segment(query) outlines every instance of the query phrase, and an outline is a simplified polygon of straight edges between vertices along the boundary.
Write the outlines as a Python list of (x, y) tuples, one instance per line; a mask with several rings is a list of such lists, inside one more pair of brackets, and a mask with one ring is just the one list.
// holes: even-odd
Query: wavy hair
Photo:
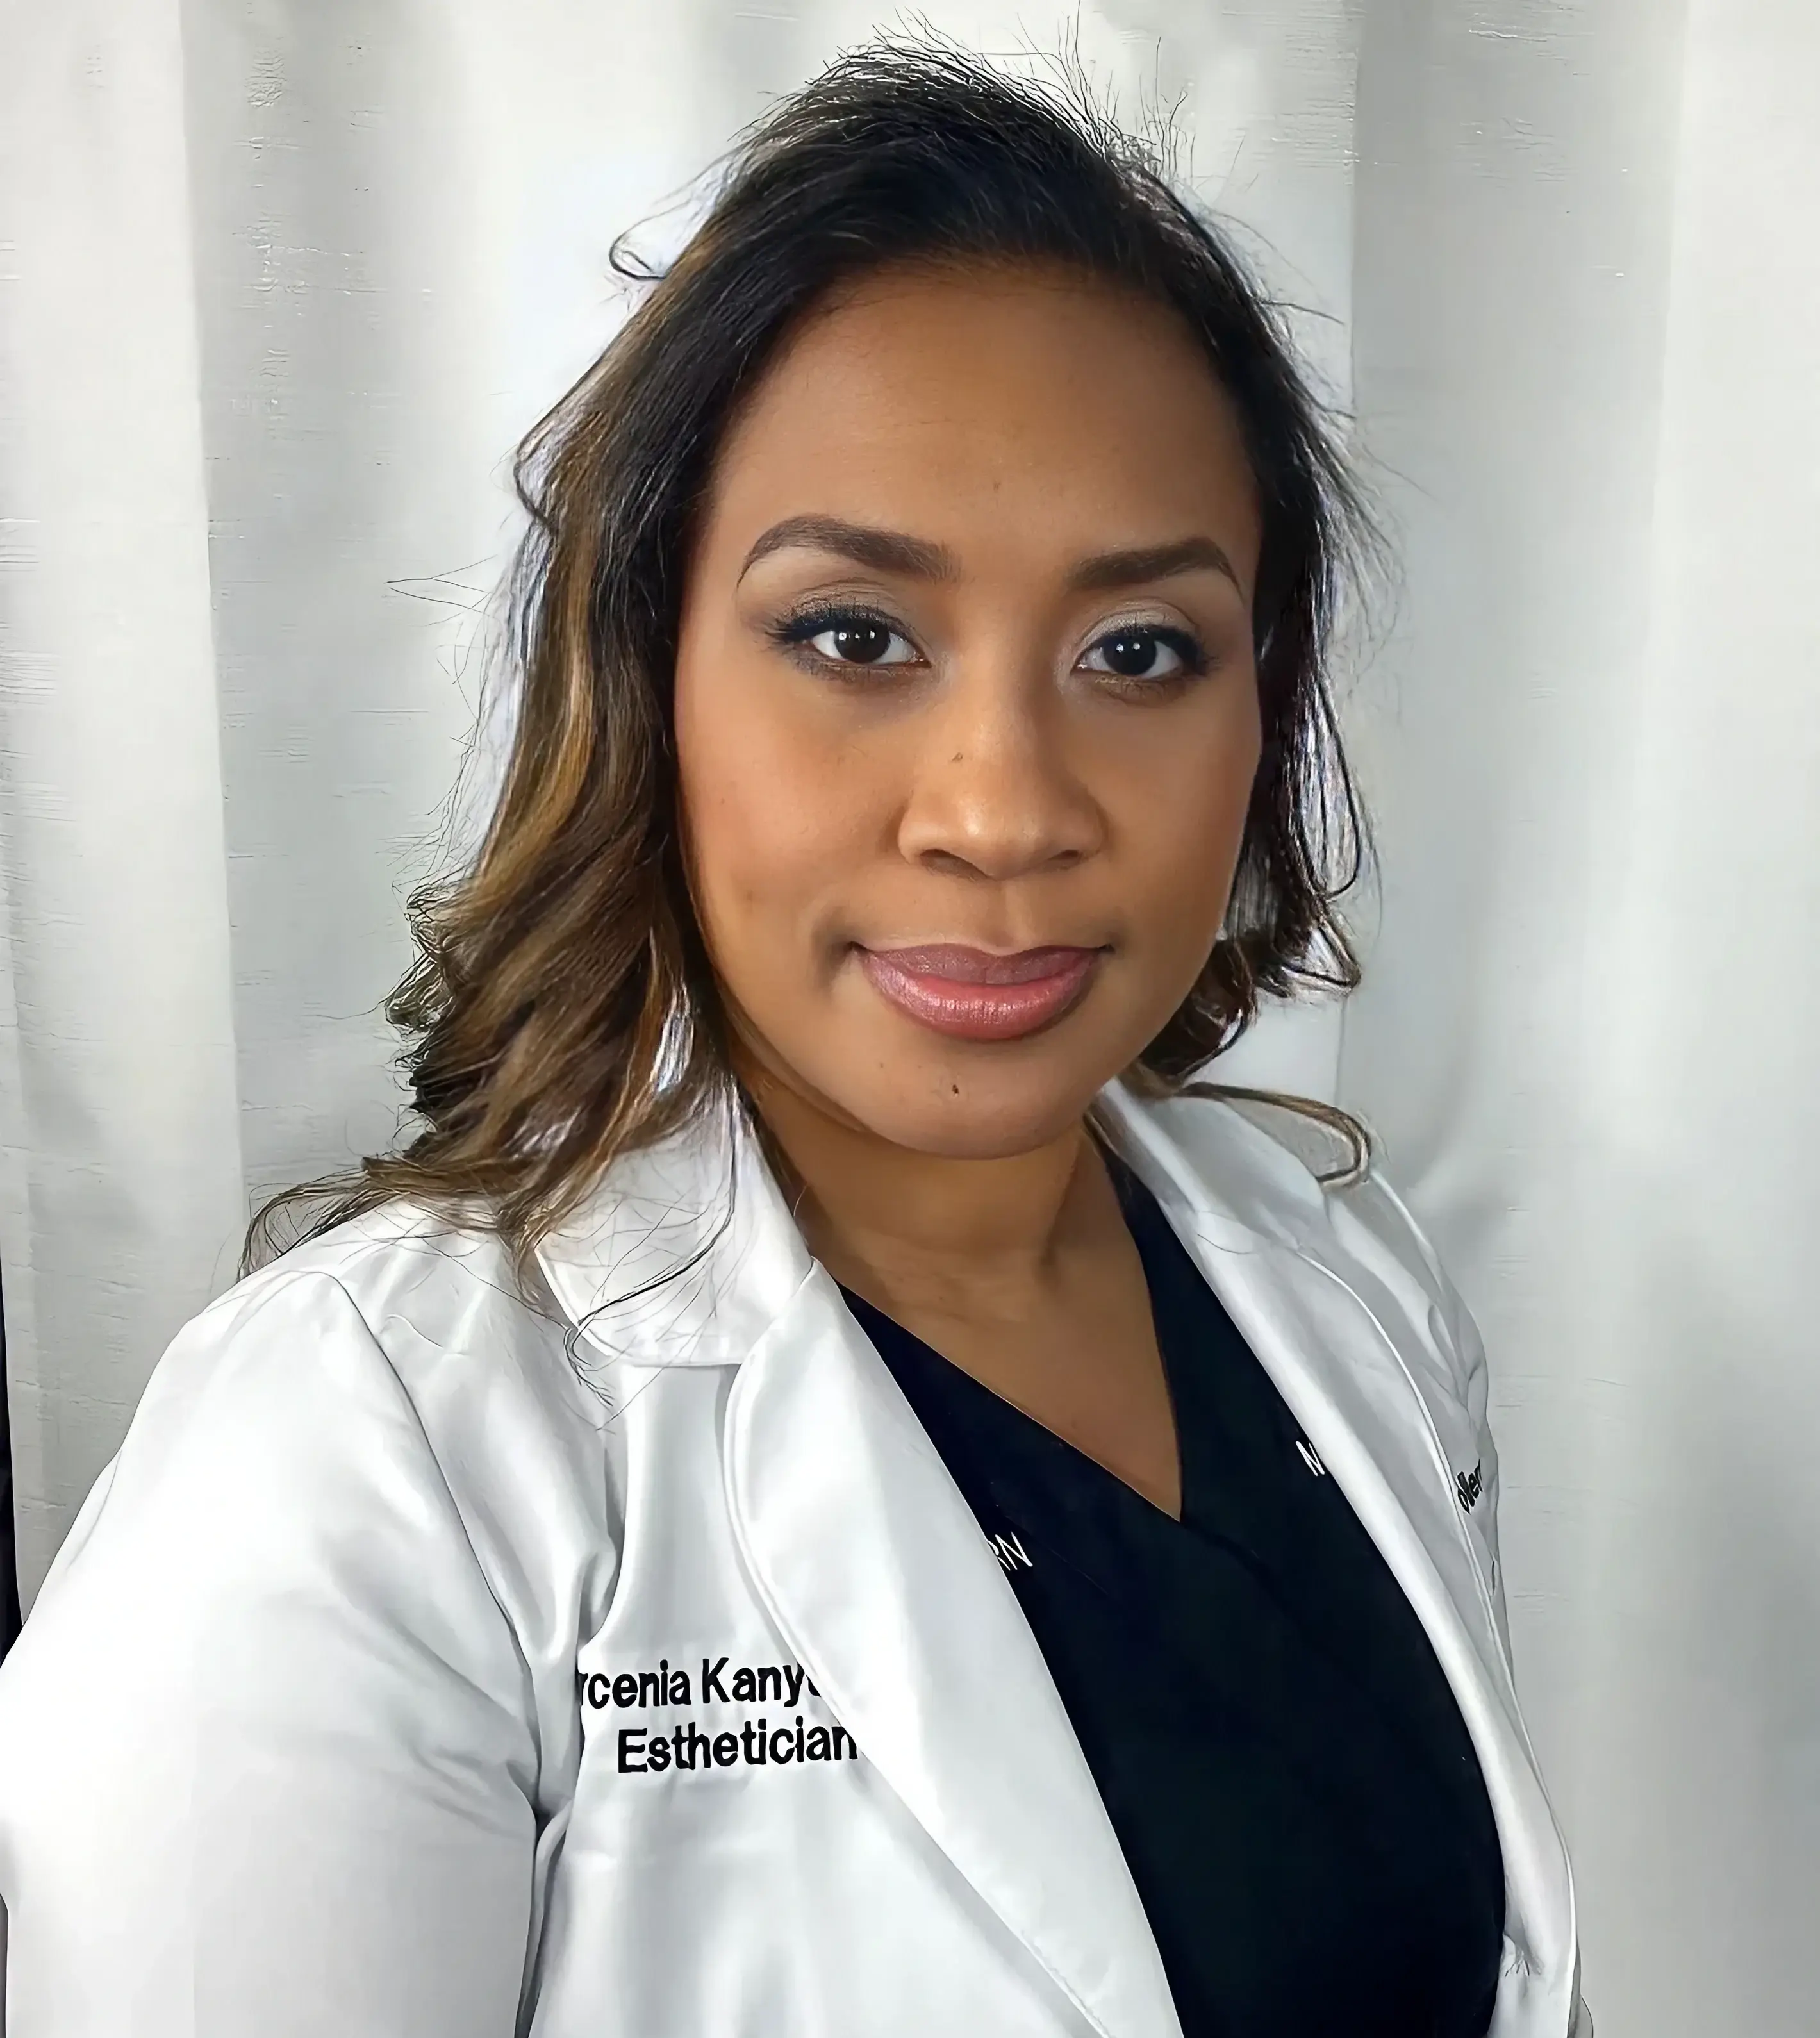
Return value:
[[(1222, 232), (1172, 187), (1160, 148), (1125, 132), (1075, 81), (1026, 81), (952, 47), (884, 44), (846, 55), (746, 131), (725, 161), (713, 205), (673, 263), (660, 273), (614, 258), (649, 290), (599, 359), (527, 436), (513, 472), (528, 524), (509, 582), (515, 730), (499, 797), (476, 854), (410, 902), (417, 960), (388, 1002), (419, 1124), (406, 1142), (342, 1176), (286, 1191), (261, 1210), (248, 1233), (248, 1264), (278, 1248), (279, 1219), (305, 1237), (396, 1198), (445, 1211), (482, 1210), (522, 1257), (578, 1205), (615, 1155), (659, 1138), (735, 1090), (716, 987), (694, 917), (682, 861), (671, 710), (683, 578), (716, 456), (740, 406), (796, 321), (829, 291), (869, 269), (909, 261), (1057, 263), (1169, 308), (1191, 332), (1239, 416), (1261, 504), (1262, 550), (1253, 619), (1264, 740), (1224, 926), (1194, 987), (1129, 1074), (1148, 1091), (1179, 1091), (1252, 1022), (1262, 994), (1354, 986), (1359, 966), (1334, 905), (1360, 872), (1364, 824), (1339, 742), (1328, 682), (1330, 642), (1341, 593), (1375, 536), (1330, 418), (1302, 371), (1287, 325)], [(1343, 1113), (1300, 1104), (1345, 1137), (1354, 1173), (1369, 1162), (1364, 1131)]]

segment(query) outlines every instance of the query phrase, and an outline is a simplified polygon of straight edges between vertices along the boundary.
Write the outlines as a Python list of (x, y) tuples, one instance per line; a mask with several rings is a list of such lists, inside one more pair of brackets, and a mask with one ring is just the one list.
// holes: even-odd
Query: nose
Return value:
[(929, 707), (914, 779), (899, 829), (900, 853), (926, 867), (1003, 882), (1065, 869), (1092, 857), (1105, 840), (1105, 817), (1072, 756), (1065, 706), (1046, 679), (1027, 676), (1008, 658), (981, 661), (969, 672), (956, 673)]

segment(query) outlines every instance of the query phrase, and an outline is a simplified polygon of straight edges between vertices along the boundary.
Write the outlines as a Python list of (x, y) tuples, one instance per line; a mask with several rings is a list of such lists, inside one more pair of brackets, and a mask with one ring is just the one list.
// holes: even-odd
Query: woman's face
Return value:
[(926, 1154), (1002, 1157), (1058, 1138), (1160, 1030), (1203, 969), (1224, 913), (1261, 745), (1251, 614), (1261, 532), (1255, 491), (1234, 411), (1192, 339), (1166, 311), (1058, 272), (959, 268), (887, 272), (850, 287), (808, 319), (773, 364), (722, 449), (684, 597), (674, 709), (684, 834), (698, 919), (745, 1062), (846, 1122)]

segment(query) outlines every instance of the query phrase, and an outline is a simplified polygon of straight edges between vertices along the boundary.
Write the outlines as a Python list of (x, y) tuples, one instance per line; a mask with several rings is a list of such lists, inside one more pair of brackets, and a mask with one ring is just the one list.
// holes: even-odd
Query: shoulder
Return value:
[[(176, 1388), (199, 1393), (240, 1391), (251, 1412), (305, 1394), (346, 1412), (395, 1403), (452, 1486), (471, 1479), (548, 1480), (561, 1460), (596, 1459), (610, 1411), (574, 1363), (569, 1324), (532, 1268), (521, 1275), (505, 1242), (489, 1226), (457, 1225), (408, 1205), (393, 1205), (352, 1221), (297, 1248), (229, 1291), (199, 1317), (166, 1357)], [(175, 1363), (184, 1345), (196, 1355), (188, 1367)]]
[(568, 1361), (568, 1326), (555, 1302), (519, 1272), (503, 1240), (483, 1225), (459, 1225), (410, 1206), (394, 1205), (364, 1215), (295, 1248), (229, 1290), (184, 1328), (153, 1375), (153, 1388), (195, 1393), (231, 1377), (281, 1394), (299, 1377), (323, 1383), (381, 1366), (429, 1426), (466, 1394), (494, 1400), (509, 1390), (547, 1403), (552, 1419), (598, 1422), (603, 1412)]
[(1446, 1278), (1430, 1240), (1390, 1179), (1381, 1144), (1363, 1122), (1336, 1106), (1288, 1094), (1212, 1090), (1193, 1100), (1218, 1114), (1222, 1144), (1244, 1151), (1254, 1165), (1262, 1165), (1277, 1186), (1293, 1183), (1296, 1200), (1304, 1209), (1341, 1210), (1426, 1282), (1442, 1282)]
[(276, 1593), (301, 1576), (399, 1581), (468, 1578), (499, 1603), (612, 1541), (602, 1464), (608, 1415), (569, 1363), (564, 1323), (519, 1289), (501, 1242), (403, 1209), (375, 1213), (300, 1246), (232, 1288), (182, 1328), (155, 1366), (121, 1447), (91, 1493), (47, 1582), (103, 1579), (124, 1565), (136, 1575), (159, 1550), (168, 1561), (148, 1589), (168, 1598), (180, 1575), (227, 1597)]
[[(575, 1625), (605, 1594), (615, 1556), (596, 1440), (592, 1464), (538, 1354), (535, 1315), (488, 1275), (496, 1249), (392, 1220), (331, 1233), (240, 1282), (182, 1328), (155, 1368), (123, 1444), (90, 1492), (0, 1673), (0, 1851), (40, 1894), (41, 1916), (124, 1918), (128, 1941), (187, 1943), (185, 1906), (224, 1889), (221, 1866), (230, 1863), (244, 1919), (309, 1919), (321, 1884), (336, 1896), (343, 1936), (395, 1915), (414, 1890), (449, 1892), (469, 1875), (495, 1890), (527, 1886), (538, 1775), (565, 1750)], [(78, 1772), (90, 1785), (73, 1820), (66, 1779)]]
[(1311, 1100), (1233, 1090), (1209, 1083), (1140, 1110), (1158, 1122), (1194, 1172), (1242, 1222), (1325, 1261), (1339, 1262), (1373, 1280), (1383, 1301), (1394, 1303), (1463, 1389), (1483, 1366), (1483, 1350), (1475, 1327), (1427, 1231), (1391, 1180), (1380, 1144), (1347, 1114)]

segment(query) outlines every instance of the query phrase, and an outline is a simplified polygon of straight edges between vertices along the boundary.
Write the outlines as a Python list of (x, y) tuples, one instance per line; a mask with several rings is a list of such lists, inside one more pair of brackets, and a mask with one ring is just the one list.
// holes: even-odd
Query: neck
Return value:
[(838, 1282), (887, 1310), (910, 1297), (952, 1300), (969, 1291), (1011, 1307), (1017, 1296), (1051, 1286), (1069, 1249), (1098, 1233), (1112, 1190), (1083, 1119), (1049, 1142), (1016, 1155), (978, 1160), (931, 1155), (899, 1146), (840, 1117), (763, 1070), (747, 1070), (747, 1089), (784, 1165), (785, 1188), (809, 1247)]

